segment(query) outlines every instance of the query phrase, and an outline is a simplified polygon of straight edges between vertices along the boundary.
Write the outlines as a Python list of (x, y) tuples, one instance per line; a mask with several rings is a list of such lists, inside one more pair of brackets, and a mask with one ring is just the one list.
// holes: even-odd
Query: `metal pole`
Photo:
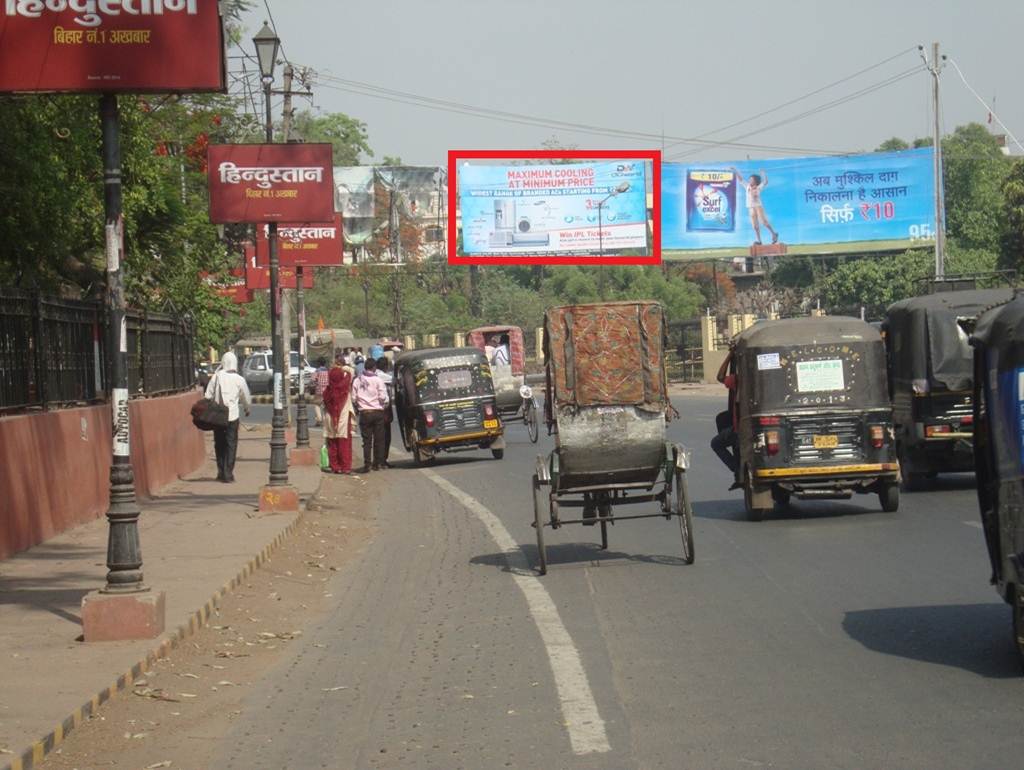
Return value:
[(602, 216), (603, 200), (598, 205), (599, 234), (599, 256), (603, 256), (603, 239)]
[(149, 590), (143, 586), (142, 560), (138, 524), (140, 509), (136, 501), (133, 470), (130, 457), (130, 435), (128, 386), (126, 307), (122, 266), (123, 248), (122, 186), (117, 95), (107, 93), (100, 97), (104, 178), (105, 240), (107, 263), (108, 339), (110, 398), (112, 413), (112, 461), (110, 471), (110, 505), (106, 514), (109, 526), (105, 593), (129, 593)]
[[(285, 421), (283, 396), (287, 378), (283, 364), (283, 354), (280, 333), (281, 322), (280, 315), (278, 237), (278, 226), (276, 222), (270, 222), (268, 228), (268, 239), (270, 262), (270, 303), (274, 402), (270, 443), (270, 453), (269, 486), (284, 486), (288, 484), (288, 476), (285, 431)], [(273, 143), (273, 127), (271, 109), (271, 79), (267, 78), (264, 82), (264, 93), (266, 105), (266, 143)]]
[(296, 417), (296, 447), (309, 447), (308, 421), (304, 382), (306, 343), (306, 331), (304, 297), (303, 280), (303, 265), (296, 265), (296, 272), (297, 287), (296, 292), (299, 339), (299, 378)]
[(932, 62), (929, 68), (933, 77), (933, 166), (935, 193), (935, 277), (938, 281), (944, 278), (944, 215), (941, 192), (942, 186), (942, 169), (940, 123), (940, 101), (939, 76), (940, 72), (939, 43), (935, 42), (932, 47)]

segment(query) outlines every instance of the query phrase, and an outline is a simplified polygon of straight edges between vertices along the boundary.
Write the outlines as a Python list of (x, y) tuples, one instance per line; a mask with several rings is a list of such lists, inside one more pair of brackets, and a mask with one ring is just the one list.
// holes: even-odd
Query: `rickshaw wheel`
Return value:
[(504, 449), (493, 449), (491, 450), (493, 458), (499, 460), (504, 457)]
[(546, 574), (547, 569), (546, 552), (543, 534), (543, 528), (544, 524), (541, 513), (541, 505), (540, 492), (541, 486), (538, 477), (534, 473), (533, 480), (533, 498), (537, 544), (538, 554), (538, 572), (542, 575)]
[(412, 450), (414, 462), (417, 467), (424, 465), (424, 455), (419, 445), (418, 436), (417, 432), (414, 430), (410, 432), (410, 442), (412, 445)]
[(679, 524), (683, 545), (683, 556), (686, 564), (693, 564), (695, 559), (692, 514), (692, 510), (688, 494), (688, 488), (685, 473), (680, 469), (676, 468), (674, 472), (675, 503), (674, 508), (679, 520)]
[(525, 404), (524, 409), (524, 421), (526, 425), (531, 443), (537, 443), (539, 435), (539, 430), (536, 410), (533, 406), (531, 401), (527, 400)]
[(748, 520), (755, 522), (759, 522), (763, 521), (766, 511), (764, 508), (755, 507), (753, 503), (753, 482), (749, 467), (745, 473), (744, 492), (744, 500), (745, 508)]
[(894, 483), (885, 483), (880, 486), (878, 494), (880, 504), (884, 512), (891, 513), (896, 512), (899, 507), (899, 484)]

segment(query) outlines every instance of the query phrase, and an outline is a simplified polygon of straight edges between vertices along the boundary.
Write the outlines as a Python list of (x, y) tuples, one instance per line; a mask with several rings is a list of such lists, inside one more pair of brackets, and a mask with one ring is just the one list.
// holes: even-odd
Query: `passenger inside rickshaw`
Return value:
[(510, 365), (510, 342), (508, 333), (493, 333), (486, 338), (485, 347), (485, 355), (489, 363), (493, 366), (505, 366)]

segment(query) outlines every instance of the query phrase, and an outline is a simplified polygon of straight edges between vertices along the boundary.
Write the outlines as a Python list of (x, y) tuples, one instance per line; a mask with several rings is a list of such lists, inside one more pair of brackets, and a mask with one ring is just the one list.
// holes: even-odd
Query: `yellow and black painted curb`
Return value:
[(251, 396), (251, 400), (253, 404), (273, 404), (273, 396), (268, 394), (269, 395), (255, 395), (255, 394)]
[(115, 682), (98, 693), (67, 717), (42, 738), (36, 741), (8, 764), (0, 767), (0, 770), (30, 770), (37, 767), (47, 755), (60, 745), (66, 736), (82, 723), (96, 714), (101, 706), (119, 693), (127, 689), (159, 660), (168, 656), (170, 652), (204, 626), (219, 607), (221, 598), (237, 588), (250, 575), (263, 565), (277, 548), (296, 530), (300, 521), (298, 517), (276, 536), (273, 541), (252, 558), (236, 576), (222, 586), (201, 608), (190, 615), (187, 623), (181, 625), (171, 634), (163, 639), (159, 645), (117, 678)]

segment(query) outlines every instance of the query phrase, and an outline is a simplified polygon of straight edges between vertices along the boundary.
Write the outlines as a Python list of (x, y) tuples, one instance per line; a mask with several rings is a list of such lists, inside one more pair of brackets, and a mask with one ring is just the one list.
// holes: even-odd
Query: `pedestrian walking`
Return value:
[(354, 367), (356, 377), (359, 377), (363, 372), (366, 359), (362, 352), (362, 348), (359, 347), (354, 349), (352, 362)]
[(213, 431), (216, 460), (218, 471), (217, 480), (226, 483), (234, 483), (233, 471), (236, 459), (241, 406), (246, 416), (250, 415), (251, 396), (245, 380), (237, 371), (237, 356), (232, 352), (228, 352), (222, 357), (220, 367), (208, 383), (204, 394), (206, 398), (214, 400), (228, 408), (228, 425), (224, 427), (215, 427)]
[(329, 374), (326, 358), (321, 357), (316, 360), (316, 367), (312, 384), (315, 421), (315, 427), (322, 426), (324, 419), (323, 406), (323, 394), (328, 384)]
[(384, 449), (382, 466), (386, 468), (392, 467), (388, 461), (392, 437), (392, 428), (394, 417), (394, 393), (393, 376), (390, 372), (390, 362), (383, 354), (382, 348), (381, 354), (376, 360), (377, 375), (386, 385), (389, 399), (389, 403), (385, 410), (386, 418), (386, 425), (384, 431)]
[(380, 470), (386, 460), (385, 445), (386, 411), (390, 409), (390, 400), (386, 384), (378, 375), (376, 369), (376, 361), (370, 359), (365, 362), (363, 373), (356, 377), (353, 387), (355, 408), (358, 412), (363, 451), (363, 466), (359, 471), (365, 473), (371, 470)]
[(328, 451), (329, 471), (338, 474), (350, 474), (352, 469), (352, 426), (353, 410), (351, 394), (352, 378), (351, 372), (347, 368), (337, 367), (330, 370), (328, 376), (328, 383), (323, 395), (323, 404), (325, 409), (323, 432)]

